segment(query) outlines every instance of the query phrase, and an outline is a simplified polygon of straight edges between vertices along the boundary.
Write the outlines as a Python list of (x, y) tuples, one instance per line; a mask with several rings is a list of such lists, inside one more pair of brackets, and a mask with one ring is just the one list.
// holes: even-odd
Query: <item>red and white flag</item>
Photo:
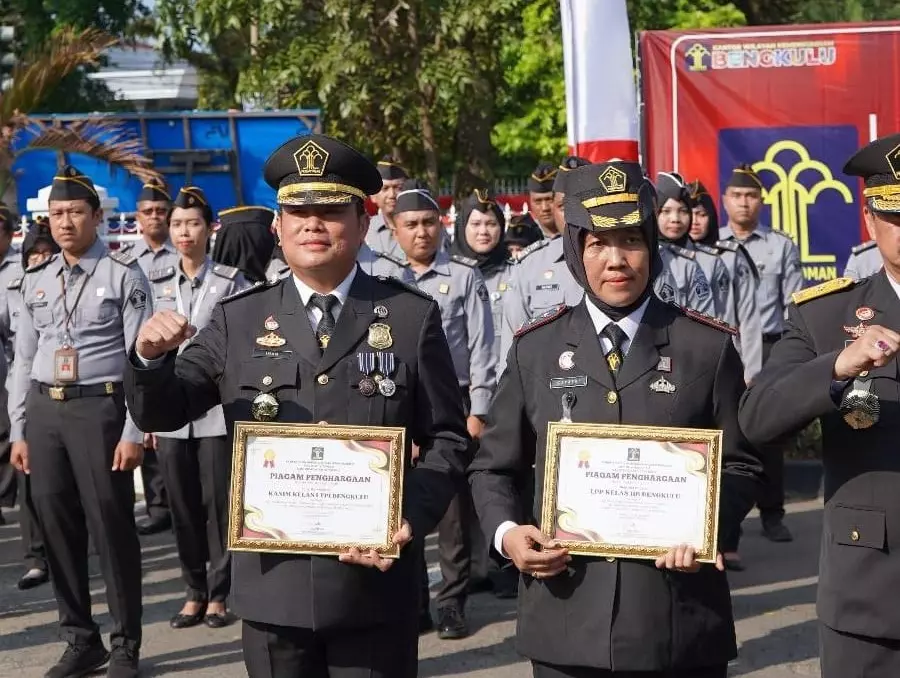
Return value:
[(625, 0), (560, 0), (561, 7), (565, 73), (568, 139), (570, 152), (593, 162), (601, 162), (613, 157), (629, 160), (638, 160), (638, 116), (630, 31)]

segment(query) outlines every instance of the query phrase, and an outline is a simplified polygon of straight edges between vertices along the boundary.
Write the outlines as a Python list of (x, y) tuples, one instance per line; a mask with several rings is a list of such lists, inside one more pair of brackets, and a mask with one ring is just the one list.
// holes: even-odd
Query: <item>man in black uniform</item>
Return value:
[[(715, 566), (697, 564), (692, 546), (675, 545), (656, 561), (572, 556), (549, 541), (535, 525), (542, 506), (547, 422), (566, 418), (578, 422), (695, 427), (724, 430), (719, 531), (737, 526), (752, 506), (762, 465), (739, 431), (737, 420), (738, 402), (744, 387), (741, 363), (731, 340), (730, 328), (719, 321), (663, 303), (653, 293), (653, 277), (663, 266), (658, 256), (655, 193), (637, 163), (617, 161), (573, 169), (567, 176), (565, 247), (566, 265), (587, 296), (575, 307), (560, 306), (530, 321), (516, 334), (479, 449), (469, 471), (475, 505), (488, 539), (521, 570), (517, 649), (532, 660), (536, 678), (630, 676), (653, 678), (725, 678), (728, 661), (737, 654), (729, 591), (721, 556)], [(516, 482), (535, 466), (535, 502), (522, 505)]]
[(896, 443), (900, 434), (900, 377), (897, 357), (900, 342), (900, 138), (899, 134), (873, 141), (848, 160), (843, 173), (865, 178), (863, 216), (884, 260), (884, 269), (858, 282), (843, 277), (794, 294), (784, 338), (772, 349), (771, 357), (741, 403), (741, 425), (753, 444), (764, 445), (791, 435), (818, 418), (822, 424), (825, 497), (824, 530), (821, 547), (817, 608), (820, 623), (820, 654), (823, 678), (892, 678), (900, 675), (900, 609), (892, 596), (900, 584), (900, 495), (897, 480), (900, 464)]
[[(277, 232), (291, 275), (232, 296), (216, 307), (210, 322), (176, 359), (175, 349), (194, 332), (185, 318), (171, 311), (160, 311), (143, 327), (132, 354), (127, 393), (132, 413), (146, 430), (175, 430), (221, 402), (230, 436), (234, 420), (274, 418), (282, 422), (401, 426), (408, 428), (402, 529), (393, 537), (404, 549), (396, 562), (357, 552), (336, 558), (298, 555), (235, 553), (233, 559), (232, 610), (243, 619), (244, 658), (250, 678), (365, 677), (402, 678), (416, 675), (417, 656), (418, 576), (415, 545), (407, 542), (423, 539), (443, 516), (468, 461), (468, 437), (459, 387), (436, 303), (424, 294), (393, 279), (369, 276), (355, 264), (368, 224), (363, 200), (380, 189), (382, 179), (373, 164), (353, 149), (324, 135), (292, 138), (273, 153), (265, 165), (265, 179), (277, 192), (280, 214)], [(383, 379), (376, 390), (361, 369), (376, 350), (393, 357), (393, 365), (382, 364)], [(268, 331), (277, 335), (278, 350), (260, 350)], [(412, 468), (411, 444), (419, 445), (420, 461)]]

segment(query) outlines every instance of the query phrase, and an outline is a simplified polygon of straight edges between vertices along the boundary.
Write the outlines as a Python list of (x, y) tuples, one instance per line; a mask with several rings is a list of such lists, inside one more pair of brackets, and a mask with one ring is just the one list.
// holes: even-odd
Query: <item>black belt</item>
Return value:
[(55, 386), (38, 382), (33, 382), (40, 393), (49, 395), (50, 399), (57, 401), (61, 401), (87, 397), (110, 396), (120, 391), (122, 386), (121, 382), (107, 382), (99, 384), (83, 385)]
[(781, 333), (770, 333), (766, 334), (763, 334), (763, 343), (776, 343), (782, 338), (783, 334)]

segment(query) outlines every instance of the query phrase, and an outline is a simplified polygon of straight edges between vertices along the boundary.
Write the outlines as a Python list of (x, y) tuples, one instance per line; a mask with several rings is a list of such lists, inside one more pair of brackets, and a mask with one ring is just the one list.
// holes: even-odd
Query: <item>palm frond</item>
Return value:
[(61, 80), (79, 67), (96, 64), (104, 51), (117, 43), (117, 39), (97, 29), (78, 30), (66, 28), (54, 34), (34, 53), (24, 58), (12, 73), (12, 84), (0, 97), (0, 127), (18, 111), (26, 113), (34, 111)]
[(13, 157), (35, 150), (52, 150), (64, 153), (77, 153), (101, 160), (126, 171), (144, 182), (154, 179), (161, 179), (161, 175), (153, 168), (151, 160), (142, 154), (144, 148), (142, 142), (116, 120), (103, 118), (79, 120), (62, 125), (50, 125), (34, 119), (23, 118), (24, 122), (17, 126), (18, 133), (24, 135), (25, 145), (12, 152)]

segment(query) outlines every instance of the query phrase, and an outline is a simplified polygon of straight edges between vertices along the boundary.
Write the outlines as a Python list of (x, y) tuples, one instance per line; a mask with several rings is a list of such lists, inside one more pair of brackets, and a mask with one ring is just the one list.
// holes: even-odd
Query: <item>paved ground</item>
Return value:
[[(733, 662), (729, 675), (751, 678), (785, 678), (797, 676), (818, 676), (814, 611), (817, 557), (821, 519), (819, 503), (792, 504), (787, 522), (797, 538), (792, 544), (773, 545), (759, 537), (759, 520), (752, 516), (746, 524), (743, 554), (749, 571), (731, 575), (738, 635), (741, 646), (740, 657)], [(173, 675), (188, 678), (234, 678), (246, 676), (241, 659), (238, 625), (215, 632), (204, 627), (176, 632), (168, 628), (168, 618), (180, 608), (182, 592), (174, 546), (169, 536), (158, 536), (144, 541), (144, 578), (145, 630), (143, 672), (144, 677)], [(15, 589), (15, 582), (22, 573), (19, 557), (20, 547), (15, 512), (8, 512), (9, 525), (0, 529), (0, 676), (7, 678), (40, 678), (46, 668), (56, 660), (63, 647), (57, 642), (55, 605), (49, 585), (23, 594)], [(468, 639), (454, 642), (438, 641), (433, 633), (422, 638), (420, 648), (420, 675), (424, 678), (462, 676), (473, 678), (526, 678), (532, 673), (514, 650), (515, 605), (483, 593), (470, 599), (468, 615), (475, 633)], [(94, 562), (92, 585), (97, 618), (105, 629), (109, 627), (102, 582)]]

